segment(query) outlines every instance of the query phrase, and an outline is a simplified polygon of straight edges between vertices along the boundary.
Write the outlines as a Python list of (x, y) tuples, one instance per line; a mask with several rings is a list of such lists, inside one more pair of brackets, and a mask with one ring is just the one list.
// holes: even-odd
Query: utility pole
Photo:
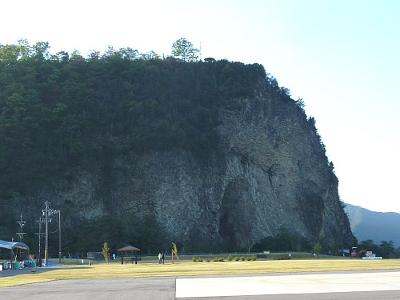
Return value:
[(38, 266), (40, 266), (42, 265), (41, 254), (41, 238), (43, 234), (41, 231), (41, 226), (44, 220), (43, 220), (41, 216), (38, 221), (38, 234), (37, 232), (38, 238)]
[(39, 246), (38, 251), (39, 257), (40, 267), (41, 265), (41, 233), (42, 235), (41, 231), (41, 227), (42, 219), (40, 216), (39, 221), (39, 234), (38, 232), (39, 239), (38, 248)]
[(45, 210), (43, 211), (45, 219), (45, 254), (44, 260), (45, 258), (45, 266), (47, 266), (48, 262), (48, 230), (49, 212), (49, 202), (47, 201), (45, 201)]
[(49, 201), (45, 201), (45, 208), (46, 209), (42, 210), (42, 215), (44, 216), (45, 228), (45, 266), (47, 266), (48, 262), (48, 223), (51, 222), (51, 216), (58, 213), (58, 220), (59, 246), (59, 252), (58, 250), (59, 261), (61, 264), (61, 254), (62, 256), (61, 247), (61, 214), (60, 210), (56, 210), (52, 209), (49, 208)]
[(61, 249), (61, 214), (59, 209), (58, 211), (58, 216), (59, 236), (59, 263), (61, 263), (61, 258), (62, 254)]
[(20, 243), (21, 241), (22, 243), (23, 238), (26, 233), (23, 232), (23, 228), (26, 223), (26, 221), (23, 221), (22, 213), (21, 212), (20, 219), (20, 220), (16, 222), (19, 224), (20, 228), (19, 232), (15, 233), (18, 235)]

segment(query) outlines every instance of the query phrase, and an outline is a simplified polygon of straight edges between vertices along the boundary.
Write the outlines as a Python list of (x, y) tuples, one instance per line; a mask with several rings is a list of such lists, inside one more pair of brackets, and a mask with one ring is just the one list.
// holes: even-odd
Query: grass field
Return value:
[(312, 259), (314, 260), (290, 260), (268, 261), (236, 262), (208, 262), (198, 263), (185, 261), (172, 264), (161, 265), (152, 263), (142, 263), (137, 265), (127, 264), (123, 265), (117, 264), (99, 264), (91, 266), (68, 266), (62, 269), (52, 270), (40, 273), (23, 274), (9, 277), (0, 277), (0, 287), (12, 286), (57, 280), (76, 279), (94, 279), (148, 277), (169, 276), (229, 275), (242, 274), (278, 273), (297, 272), (317, 272), (363, 270), (400, 270), (400, 259), (394, 259), (370, 261), (352, 259), (324, 260)]

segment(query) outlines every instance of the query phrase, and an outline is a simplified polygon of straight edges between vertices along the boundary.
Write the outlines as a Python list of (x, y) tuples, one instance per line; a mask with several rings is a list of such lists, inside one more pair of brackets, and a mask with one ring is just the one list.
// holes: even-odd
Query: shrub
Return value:
[(240, 261), (240, 257), (235, 257), (234, 260), (236, 261)]
[(314, 246), (313, 250), (316, 255), (319, 256), (321, 253), (322, 247), (320, 242), (317, 242)]
[(232, 256), (228, 256), (226, 260), (229, 261), (231, 261), (235, 258)]
[(197, 262), (200, 260), (196, 257), (193, 257), (192, 260), (193, 262)]
[(247, 257), (246, 260), (248, 261), (252, 261), (253, 260), (252, 257)]
[(110, 250), (110, 249), (107, 242), (104, 242), (103, 247), (101, 252), (107, 264), (109, 262)]
[(244, 257), (239, 258), (242, 260), (240, 261), (245, 261), (247, 259)]

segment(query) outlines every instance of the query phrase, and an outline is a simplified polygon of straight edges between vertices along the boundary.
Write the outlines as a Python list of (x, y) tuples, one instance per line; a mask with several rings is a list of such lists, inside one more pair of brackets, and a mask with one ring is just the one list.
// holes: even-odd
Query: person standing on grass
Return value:
[(162, 256), (161, 252), (159, 252), (158, 256), (159, 264), (161, 264)]

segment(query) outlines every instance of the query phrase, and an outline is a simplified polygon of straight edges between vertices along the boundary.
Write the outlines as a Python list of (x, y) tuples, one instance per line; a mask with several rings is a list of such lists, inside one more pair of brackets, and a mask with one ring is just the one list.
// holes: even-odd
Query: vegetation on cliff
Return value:
[[(144, 154), (154, 150), (162, 151), (178, 149), (191, 152), (199, 160), (205, 160), (218, 152), (220, 142), (217, 130), (219, 123), (218, 112), (220, 108), (235, 110), (243, 99), (253, 97), (260, 86), (283, 101), (295, 102), (290, 97), (287, 89), (279, 87), (276, 80), (267, 74), (262, 66), (257, 64), (247, 65), (242, 63), (208, 59), (204, 61), (196, 61), (196, 53), (177, 52), (178, 58), (170, 57), (162, 59), (153, 52), (141, 54), (136, 50), (125, 48), (117, 50), (110, 48), (104, 53), (93, 52), (85, 58), (77, 52), (50, 54), (48, 43), (40, 42), (32, 45), (22, 40), (18, 45), (0, 45), (0, 220), (0, 236), (12, 236), (15, 231), (15, 219), (25, 207), (35, 208), (39, 214), (41, 203), (28, 204), (30, 197), (44, 188), (73, 179), (78, 172), (97, 172), (102, 175), (97, 193), (98, 201), (111, 202), (110, 189), (112, 184), (115, 158)], [(72, 252), (91, 248), (107, 239), (112, 246), (125, 242), (122, 237), (112, 235), (121, 225), (110, 216), (105, 216), (101, 219), (80, 224), (79, 232), (66, 234), (66, 243)], [(146, 241), (154, 227), (150, 219), (138, 236)], [(157, 249), (158, 245), (149, 241), (146, 246), (150, 250)], [(309, 119), (309, 127), (316, 133), (314, 119)], [(299, 99), (297, 106), (302, 112), (304, 103)], [(103, 232), (100, 241), (97, 232), (100, 227)], [(31, 234), (35, 230), (32, 218)], [(68, 202), (65, 211), (68, 218)]]
[(0, 191), (2, 199), (16, 192), (25, 193), (60, 176), (68, 176), (75, 167), (86, 168), (100, 164), (107, 168), (107, 162), (115, 155), (133, 151), (138, 153), (156, 149), (162, 150), (174, 148), (180, 148), (204, 155), (216, 148), (217, 138), (215, 129), (218, 124), (217, 106), (235, 106), (234, 99), (251, 96), (257, 83), (264, 79), (265, 73), (261, 65), (247, 65), (225, 61), (188, 63), (170, 57), (164, 60), (146, 57), (131, 49), (109, 50), (101, 56), (96, 52), (85, 58), (75, 53), (71, 55), (62, 52), (52, 55), (48, 52), (49, 46), (45, 43), (38, 43), (32, 46), (26, 45), (3, 46), (0, 50), (0, 136), (1, 140), (0, 157)]

